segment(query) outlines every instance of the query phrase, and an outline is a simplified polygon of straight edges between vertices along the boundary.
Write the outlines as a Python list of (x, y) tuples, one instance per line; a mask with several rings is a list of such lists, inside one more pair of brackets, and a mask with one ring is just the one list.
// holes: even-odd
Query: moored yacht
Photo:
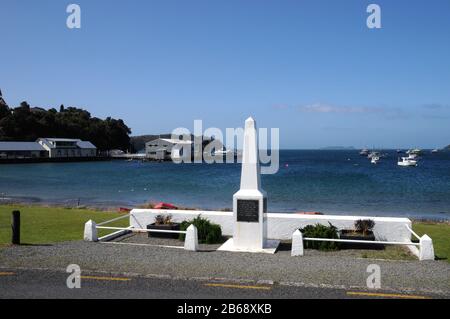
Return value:
[(402, 158), (398, 160), (398, 165), (401, 166), (417, 166), (417, 161), (408, 157), (402, 157)]
[(370, 159), (374, 157), (378, 157), (378, 158), (380, 157), (380, 153), (375, 151), (371, 152), (366, 156)]
[(407, 154), (411, 154), (420, 155), (422, 152), (422, 150), (417, 148), (413, 149), (411, 149), (406, 152)]
[(214, 156), (225, 156), (229, 154), (233, 154), (234, 156), (234, 152), (231, 150), (218, 150), (214, 152)]
[(363, 149), (358, 153), (362, 156), (367, 156), (369, 154), (369, 150), (365, 148)]

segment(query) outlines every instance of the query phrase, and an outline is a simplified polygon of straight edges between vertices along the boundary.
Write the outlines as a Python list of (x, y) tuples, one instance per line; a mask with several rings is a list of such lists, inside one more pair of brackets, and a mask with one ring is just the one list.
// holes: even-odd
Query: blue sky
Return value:
[[(418, 147), (435, 148), (450, 144), (450, 1), (381, 1), (345, 0), (337, 1), (238, 0), (130, 1), (76, 0), (72, 1), (44, 0), (36, 1), (0, 0), (0, 87), (7, 102), (13, 107), (26, 99), (32, 106), (57, 107), (61, 104), (86, 108), (96, 117), (122, 117), (136, 135), (168, 132), (177, 127), (193, 128), (194, 119), (203, 119), (205, 127), (238, 127), (251, 115), (255, 117), (259, 127), (279, 127), (282, 148), (313, 148), (337, 145), (364, 147)], [(71, 3), (80, 4), (82, 12), (82, 29), (72, 31), (66, 27), (66, 6)], [(366, 8), (372, 2), (381, 6), (382, 29), (368, 29)]]

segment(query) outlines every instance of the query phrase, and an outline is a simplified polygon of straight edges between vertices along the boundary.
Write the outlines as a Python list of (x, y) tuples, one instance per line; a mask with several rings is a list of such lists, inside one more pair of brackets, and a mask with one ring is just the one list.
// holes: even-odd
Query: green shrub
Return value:
[[(222, 233), (220, 225), (212, 223), (207, 219), (203, 218), (199, 214), (199, 216), (189, 221), (183, 221), (180, 226), (180, 230), (185, 231), (193, 223), (197, 229), (198, 233), (198, 237), (199, 243), (211, 244), (220, 243), (222, 240)], [(185, 240), (185, 234), (180, 234), (179, 240)]]
[(366, 220), (358, 220), (354, 223), (356, 231), (363, 234), (364, 235), (366, 235), (374, 229), (375, 223), (373, 220), (368, 219)]
[[(321, 224), (312, 225), (308, 225), (302, 229), (300, 229), (304, 237), (313, 238), (321, 238), (338, 239), (338, 232), (336, 227), (329, 223), (330, 226), (326, 226)], [(308, 249), (329, 250), (335, 250), (339, 249), (339, 243), (335, 242), (321, 241), (304, 241), (304, 247)]]

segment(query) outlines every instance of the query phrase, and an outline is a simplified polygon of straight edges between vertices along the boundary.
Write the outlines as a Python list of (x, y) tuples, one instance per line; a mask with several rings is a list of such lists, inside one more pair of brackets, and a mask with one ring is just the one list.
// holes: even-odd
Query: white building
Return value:
[(61, 158), (66, 157), (70, 158), (79, 157), (95, 157), (97, 153), (97, 149), (95, 145), (88, 141), (83, 141), (79, 139), (53, 138), (40, 138), (36, 141), (49, 152), (49, 158)]
[(38, 158), (43, 158), (48, 157), (48, 153), (43, 146), (36, 142), (6, 142), (0, 141), (0, 159), (15, 159)]
[(159, 160), (169, 160), (173, 157), (177, 158), (181, 158), (184, 156), (183, 151), (183, 146), (189, 145), (193, 146), (193, 142), (188, 140), (187, 140), (159, 138), (146, 143), (146, 157)]

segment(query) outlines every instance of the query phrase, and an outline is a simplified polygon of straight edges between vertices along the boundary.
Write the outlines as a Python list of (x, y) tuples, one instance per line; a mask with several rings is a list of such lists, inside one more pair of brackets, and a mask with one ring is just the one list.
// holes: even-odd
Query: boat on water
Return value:
[(363, 149), (358, 153), (362, 156), (367, 156), (369, 154), (369, 150), (365, 148), (366, 149)]
[(418, 154), (412, 153), (410, 153), (406, 158), (410, 159), (411, 160), (416, 160), (418, 158)]
[(378, 158), (380, 157), (380, 153), (375, 151), (371, 152), (366, 156), (370, 159), (372, 159), (374, 157), (378, 157)]
[(437, 153), (440, 151), (438, 149), (434, 149), (430, 152), (433, 153)]
[(402, 157), (402, 158), (398, 160), (398, 166), (417, 166), (417, 161), (408, 157)]
[(303, 215), (323, 215), (323, 213), (314, 211), (315, 212), (296, 212), (296, 214)]
[(231, 154), (235, 155), (233, 151), (231, 150), (218, 150), (214, 152), (214, 156), (225, 156), (229, 154)]
[(422, 150), (417, 148), (413, 149), (411, 149), (406, 152), (409, 156), (409, 154), (413, 154), (420, 155), (422, 152)]
[(371, 159), (371, 163), (374, 164), (378, 164), (378, 163), (380, 159), (380, 157), (378, 156), (373, 156)]

